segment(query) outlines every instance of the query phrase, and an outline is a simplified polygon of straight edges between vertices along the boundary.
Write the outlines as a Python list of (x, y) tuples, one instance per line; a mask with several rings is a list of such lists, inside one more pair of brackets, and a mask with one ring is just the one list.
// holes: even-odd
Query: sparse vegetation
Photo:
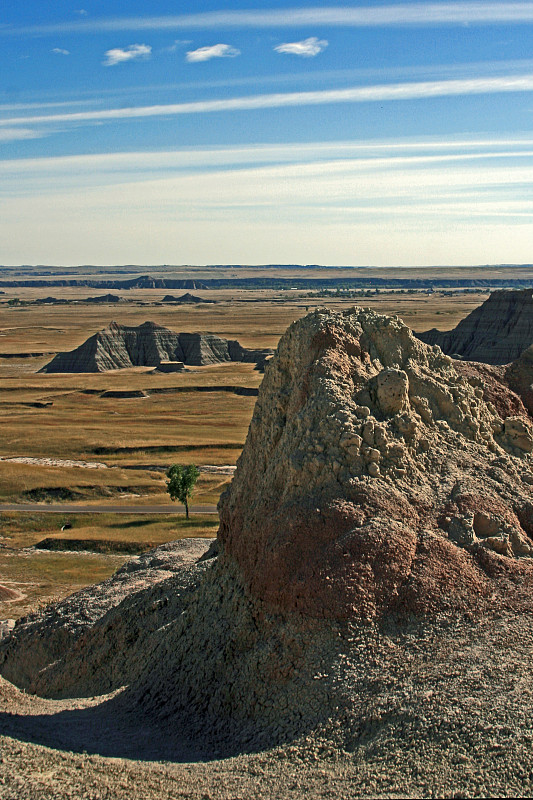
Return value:
[(167, 486), (167, 490), (172, 501), (178, 501), (185, 506), (186, 519), (189, 520), (189, 501), (192, 496), (195, 486), (200, 474), (198, 468), (194, 465), (185, 465), (174, 464), (168, 469), (166, 474), (168, 478)]

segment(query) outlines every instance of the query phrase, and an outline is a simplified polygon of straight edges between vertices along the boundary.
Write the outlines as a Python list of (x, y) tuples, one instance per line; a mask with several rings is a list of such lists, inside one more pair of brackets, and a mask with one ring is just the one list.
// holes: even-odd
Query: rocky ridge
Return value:
[(430, 345), (438, 344), (444, 353), (467, 360), (482, 362), (489, 364), (506, 364), (518, 358), (524, 350), (533, 344), (533, 288), (516, 291), (496, 291), (480, 306), (474, 310), (451, 331), (441, 331), (434, 329), (417, 334), (418, 338)]
[[(62, 601), (47, 607), (40, 612), (18, 620), (12, 636), (2, 644), (2, 631), (0, 630), (0, 661), (4, 677), (27, 690), (39, 693), (39, 684), (52, 683), (51, 674), (56, 664), (56, 671), (62, 675), (62, 692), (66, 690), (73, 677), (72, 670), (76, 645), (81, 639), (86, 649), (89, 638), (105, 638), (109, 618), (114, 619), (112, 639), (108, 644), (120, 650), (117, 639), (119, 619), (126, 627), (122, 637), (133, 640), (131, 624), (132, 620), (124, 612), (123, 602), (133, 597), (137, 599), (157, 589), (158, 585), (179, 574), (178, 583), (182, 583), (187, 570), (205, 554), (213, 540), (207, 539), (184, 539), (161, 546), (128, 561), (112, 577), (101, 583), (81, 590)], [(146, 626), (146, 614), (140, 614), (140, 622)], [(126, 661), (132, 661), (132, 654), (124, 652)], [(115, 671), (116, 667), (110, 660), (109, 667)], [(68, 653), (68, 668), (64, 660)], [(128, 677), (124, 671), (121, 681)], [(119, 615), (113, 612), (121, 607)], [(57, 668), (60, 659), (61, 669)]]
[(272, 349), (256, 350), (244, 348), (235, 340), (227, 340), (210, 333), (176, 333), (153, 322), (146, 322), (137, 327), (121, 325), (112, 321), (108, 327), (92, 336), (76, 349), (66, 353), (60, 353), (39, 371), (47, 373), (69, 373), (100, 372), (137, 366), (151, 366), (156, 367), (162, 362), (182, 362), (187, 365), (197, 366), (234, 361), (256, 363), (261, 369), (266, 359), (272, 354)]
[(118, 295), (110, 293), (103, 295), (91, 296), (84, 299), (80, 302), (99, 304), (100, 303), (104, 304), (115, 303), (122, 303), (126, 302), (124, 298)]

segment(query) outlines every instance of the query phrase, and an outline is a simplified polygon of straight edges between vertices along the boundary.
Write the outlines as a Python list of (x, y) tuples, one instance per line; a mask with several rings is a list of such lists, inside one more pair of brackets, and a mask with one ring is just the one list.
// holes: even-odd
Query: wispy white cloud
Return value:
[(42, 132), (24, 128), (17, 127), (15, 128), (0, 128), (0, 143), (14, 141), (39, 138), (42, 136)]
[(316, 37), (310, 37), (300, 41), (287, 43), (283, 43), (274, 47), (275, 51), (282, 54), (292, 54), (305, 57), (314, 57), (323, 51), (328, 45), (328, 40), (320, 40)]
[[(533, 73), (533, 58), (445, 64), (406, 65), (390, 67), (365, 67), (345, 69), (315, 70), (311, 72), (301, 70), (275, 74), (217, 78), (207, 80), (202, 76), (191, 80), (159, 84), (139, 84), (126, 87), (99, 88), (97, 94), (92, 90), (76, 89), (75, 97), (93, 97), (84, 104), (102, 105), (103, 97), (112, 96), (123, 105), (126, 105), (124, 98), (128, 96), (153, 95), (158, 91), (222, 88), (227, 89), (234, 86), (250, 86), (291, 84), (294, 92), (296, 86), (309, 84), (326, 86), (328, 81), (343, 81), (347, 84), (360, 81), (367, 83), (380, 81), (447, 80), (454, 78), (487, 77)], [(178, 44), (185, 46), (192, 44), (190, 40), (178, 40)], [(73, 106), (81, 104), (79, 100), (71, 100)], [(49, 104), (52, 105), (68, 105), (69, 102)]]
[(118, 64), (136, 60), (145, 60), (150, 57), (152, 50), (151, 46), (143, 44), (133, 44), (125, 48), (115, 48), (108, 50), (105, 54), (104, 66), (113, 66)]
[(170, 151), (144, 152), (119, 152), (95, 154), (0, 160), (0, 175), (47, 174), (51, 171), (79, 176), (86, 173), (103, 175), (107, 173), (119, 174), (179, 170), (199, 170), (222, 166), (259, 165), (294, 163), (319, 163), (327, 161), (333, 171), (335, 162), (365, 165), (397, 165), (401, 156), (403, 165), (426, 158), (425, 153), (434, 154), (432, 159), (441, 161), (455, 160), (459, 151), (459, 159), (468, 160), (519, 157), (532, 157), (533, 137), (520, 138), (420, 139), (393, 141), (362, 141), (271, 144), (209, 148), (187, 148)]
[(345, 103), (396, 101), (442, 97), (477, 95), (499, 93), (533, 92), (533, 78), (533, 74), (488, 78), (474, 78), (440, 81), (429, 81), (374, 85), (335, 90), (328, 90), (267, 94), (183, 103), (108, 109), (26, 117), (13, 117), (0, 120), (0, 125), (43, 124), (60, 122), (87, 123), (118, 119), (127, 119), (205, 113), (223, 112)]
[(161, 52), (175, 52), (181, 47), (187, 46), (191, 44), (191, 40), (187, 40), (177, 39), (171, 45), (161, 48)]
[(88, 14), (88, 12), (84, 9), (78, 9), (73, 12), (83, 17), (86, 17)]
[(81, 20), (75, 23), (60, 23), (45, 25), (35, 25), (17, 28), (6, 26), (0, 29), (0, 34), (38, 34), (43, 35), (60, 32), (80, 32), (171, 29), (212, 29), (246, 27), (252, 28), (295, 27), (312, 25), (366, 27), (387, 26), (426, 26), (468, 24), (533, 23), (533, 2), (446, 2), (441, 3), (401, 3), (383, 6), (371, 6), (355, 8), (346, 7), (316, 7), (262, 10), (233, 10), (181, 15)]
[(66, 56), (70, 55), (70, 51), (67, 50), (62, 48), (58, 48), (56, 47), (51, 50), (52, 53), (60, 55), (64, 55)]
[(82, 106), (93, 105), (101, 101), (97, 99), (92, 100), (71, 100), (67, 101), (15, 103), (0, 104), (0, 114), (16, 111), (30, 110), (66, 107), (71, 108), (77, 106)]
[(188, 51), (186, 55), (186, 60), (191, 63), (196, 62), (202, 62), (210, 60), (214, 58), (235, 57), (240, 55), (240, 51), (228, 44), (221, 43), (215, 45), (202, 47), (192, 51)]

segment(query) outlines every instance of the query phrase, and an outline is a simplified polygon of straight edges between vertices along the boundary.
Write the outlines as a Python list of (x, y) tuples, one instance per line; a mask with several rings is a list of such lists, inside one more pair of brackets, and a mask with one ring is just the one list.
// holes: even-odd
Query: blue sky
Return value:
[(532, 263), (533, 259), (533, 2), (361, 3), (308, 5), (285, 2), (155, 2), (3, 0), (0, 14), (0, 264), (110, 264), (307, 263), (373, 265)]

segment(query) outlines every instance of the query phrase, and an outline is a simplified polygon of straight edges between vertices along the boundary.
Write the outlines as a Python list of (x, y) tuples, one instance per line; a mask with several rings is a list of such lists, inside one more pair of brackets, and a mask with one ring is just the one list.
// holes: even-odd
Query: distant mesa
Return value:
[(507, 364), (516, 359), (533, 343), (533, 288), (515, 291), (496, 291), (480, 306), (474, 310), (452, 330), (448, 331), (431, 330), (415, 334), (422, 341), (431, 345), (438, 344), (443, 352), (456, 358), (495, 365)]
[(48, 296), (41, 298), (37, 298), (30, 303), (33, 305), (55, 305), (60, 304), (62, 305), (75, 303), (106, 304), (123, 303), (127, 301), (118, 295), (110, 294), (106, 294), (104, 295), (100, 295), (88, 297), (83, 299), (69, 298), (58, 298), (54, 296)]
[(188, 292), (178, 297), (171, 295), (164, 295), (162, 302), (168, 303), (185, 304), (193, 304), (214, 303), (214, 300), (209, 300), (199, 297)]
[(109, 280), (81, 278), (65, 279), (67, 278), (44, 279), (40, 278), (36, 279), (8, 280), (0, 281), (0, 287), (49, 287), (53, 286), (68, 287), (88, 287), (100, 289), (120, 290), (139, 289), (163, 289), (202, 290), (210, 288), (206, 282), (190, 279), (175, 279), (155, 278), (149, 275), (141, 275), (126, 279)]
[(121, 303), (126, 302), (125, 299), (117, 295), (112, 294), (107, 294), (103, 295), (88, 297), (82, 302), (99, 304), (98, 303), (106, 304), (111, 303)]
[(167, 288), (201, 290), (209, 288), (206, 282), (188, 279), (173, 279), (157, 278), (147, 275), (124, 281), (117, 281), (115, 288), (140, 288), (145, 289), (149, 288), (156, 289), (169, 289)]
[(177, 371), (164, 365), (180, 362), (185, 365), (198, 366), (227, 362), (238, 362), (255, 363), (259, 369), (263, 368), (265, 361), (273, 354), (271, 349), (255, 350), (244, 348), (236, 340), (227, 340), (210, 333), (176, 333), (153, 322), (146, 322), (137, 327), (125, 326), (112, 321), (109, 327), (95, 334), (73, 351), (57, 354), (53, 360), (39, 371), (47, 373), (93, 373), (142, 366), (163, 367), (161, 371)]

